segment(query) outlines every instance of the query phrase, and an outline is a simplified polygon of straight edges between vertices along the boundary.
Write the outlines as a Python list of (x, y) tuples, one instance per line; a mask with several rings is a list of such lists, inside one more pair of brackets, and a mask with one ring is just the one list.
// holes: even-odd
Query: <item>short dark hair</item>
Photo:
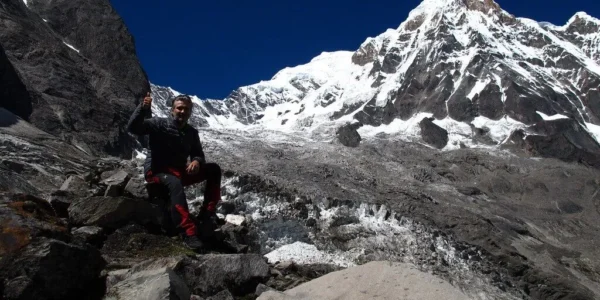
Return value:
[(193, 103), (191, 97), (188, 95), (179, 95), (170, 100), (170, 104), (171, 108), (173, 108), (176, 101), (182, 101), (187, 103), (191, 105), (193, 105)]

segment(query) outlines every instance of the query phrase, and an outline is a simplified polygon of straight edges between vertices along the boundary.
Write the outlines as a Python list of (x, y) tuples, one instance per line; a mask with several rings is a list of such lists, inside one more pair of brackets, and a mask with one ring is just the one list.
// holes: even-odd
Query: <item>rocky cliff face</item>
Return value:
[(138, 98), (150, 89), (147, 78), (136, 57), (133, 41), (120, 18), (107, 1), (34, 1), (6, 0), (0, 7), (0, 42), (2, 51), (0, 62), (12, 87), (6, 97), (2, 99), (3, 106), (39, 128), (68, 142), (91, 154), (106, 153), (116, 155), (130, 155), (134, 140), (122, 129)]

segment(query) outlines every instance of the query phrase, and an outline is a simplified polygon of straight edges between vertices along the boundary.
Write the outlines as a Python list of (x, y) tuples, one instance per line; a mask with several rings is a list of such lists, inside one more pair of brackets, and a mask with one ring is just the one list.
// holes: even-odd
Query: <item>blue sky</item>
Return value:
[[(196, 95), (202, 98), (223, 99), (235, 88), (269, 79), (282, 68), (306, 63), (323, 51), (356, 50), (367, 37), (379, 35), (388, 28), (397, 28), (406, 18), (409, 12), (419, 4), (421, 0), (305, 0), (301, 1), (271, 0), (174, 1), (154, 0), (139, 1), (123, 0), (111, 0), (112, 4), (123, 19), (135, 39), (138, 56), (151, 81), (156, 84), (170, 86), (180, 92)], [(600, 0), (497, 0), (501, 7), (514, 15), (562, 25), (578, 11), (584, 11), (600, 19)]]

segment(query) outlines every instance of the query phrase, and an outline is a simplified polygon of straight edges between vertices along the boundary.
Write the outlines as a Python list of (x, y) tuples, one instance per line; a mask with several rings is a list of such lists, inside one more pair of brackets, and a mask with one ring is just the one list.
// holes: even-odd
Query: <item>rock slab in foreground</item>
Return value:
[(160, 300), (166, 299), (171, 300), (185, 300), (190, 299), (190, 292), (184, 281), (170, 268), (164, 266), (164, 268), (145, 270), (132, 274), (126, 279), (111, 287), (104, 299), (109, 300), (116, 299), (137, 299)]
[(303, 300), (318, 299), (325, 300), (342, 299), (349, 300), (368, 299), (391, 300), (401, 299), (422, 300), (438, 299), (455, 300), (469, 299), (466, 295), (445, 281), (433, 275), (419, 271), (413, 266), (408, 264), (388, 262), (372, 262), (367, 264), (331, 273), (289, 290), (284, 293), (269, 291), (263, 293), (257, 300)]
[(264, 259), (259, 254), (234, 254), (230, 255), (206, 255), (199, 257), (199, 261), (194, 261), (184, 267), (184, 278), (195, 294), (206, 297), (214, 295), (224, 290), (229, 290), (235, 295), (243, 295), (253, 293), (259, 283), (263, 283), (267, 281), (270, 275), (268, 265)]

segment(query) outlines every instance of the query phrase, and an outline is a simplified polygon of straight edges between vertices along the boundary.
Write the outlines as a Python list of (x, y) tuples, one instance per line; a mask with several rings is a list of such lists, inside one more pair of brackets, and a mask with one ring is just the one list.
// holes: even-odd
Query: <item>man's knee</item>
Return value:
[(157, 175), (160, 179), (160, 183), (166, 186), (171, 192), (174, 191), (182, 190), (183, 186), (181, 181), (182, 180), (177, 177), (171, 174), (162, 173)]

